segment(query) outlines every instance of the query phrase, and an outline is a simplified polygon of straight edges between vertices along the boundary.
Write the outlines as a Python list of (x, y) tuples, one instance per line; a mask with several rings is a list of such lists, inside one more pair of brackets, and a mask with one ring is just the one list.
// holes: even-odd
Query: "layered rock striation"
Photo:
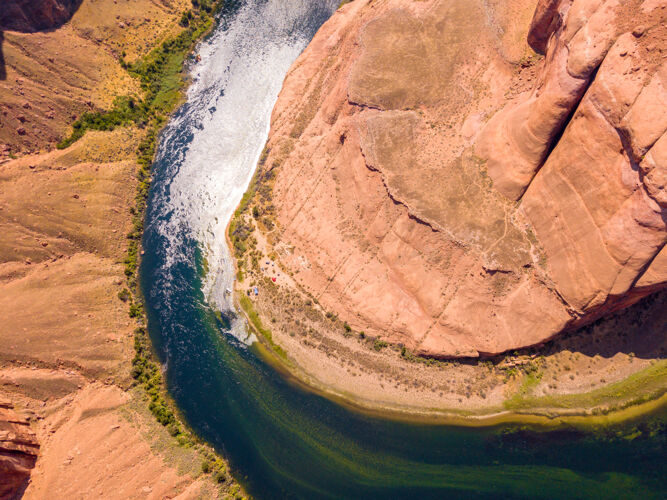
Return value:
[(271, 190), (258, 198), (263, 211), (277, 224), (266, 235), (295, 284), (356, 329), (405, 346), (421, 354), (443, 357), (479, 356), (539, 344), (565, 330), (575, 328), (664, 287), (667, 282), (667, 215), (665, 202), (667, 106), (667, 1), (557, 0), (495, 2), (453, 0), (412, 3), (390, 0), (347, 3), (325, 24), (288, 74), (272, 117), (271, 131), (260, 177)]

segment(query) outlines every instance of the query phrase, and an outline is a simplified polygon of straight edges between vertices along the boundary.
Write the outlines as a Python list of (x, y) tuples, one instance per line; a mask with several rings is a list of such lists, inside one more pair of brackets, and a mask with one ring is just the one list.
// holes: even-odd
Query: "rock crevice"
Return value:
[(31, 471), (35, 466), (39, 450), (39, 446), (35, 434), (31, 431), (28, 420), (17, 413), (11, 403), (0, 402), (0, 499), (9, 499), (16, 498), (16, 494), (20, 496), (27, 486)]
[(57, 28), (69, 20), (83, 0), (4, 0), (0, 14), (0, 30), (8, 30), (24, 32), (33, 32)]

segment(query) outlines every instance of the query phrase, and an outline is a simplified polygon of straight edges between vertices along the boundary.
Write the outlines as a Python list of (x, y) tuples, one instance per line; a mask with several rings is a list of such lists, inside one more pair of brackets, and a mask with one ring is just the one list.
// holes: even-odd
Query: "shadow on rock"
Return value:
[(7, 79), (6, 65), (2, 46), (4, 41), (4, 31), (14, 31), (26, 33), (31, 33), (39, 31), (46, 31), (56, 29), (68, 22), (81, 4), (83, 0), (4, 0), (0, 14), (0, 80)]

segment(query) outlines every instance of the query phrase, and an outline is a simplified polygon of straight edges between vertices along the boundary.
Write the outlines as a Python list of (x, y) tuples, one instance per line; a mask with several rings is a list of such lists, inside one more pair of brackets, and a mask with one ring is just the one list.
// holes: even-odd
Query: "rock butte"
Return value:
[(477, 357), (537, 344), (629, 305), (667, 285), (667, 134), (667, 5), (666, 1), (569, 0), (511, 1), (447, 0), (418, 2), (358, 0), (342, 7), (322, 28), (288, 74), (273, 113), (265, 163), (277, 227), (269, 237), (284, 269), (324, 307), (358, 330), (405, 346), (421, 354), (442, 357)]

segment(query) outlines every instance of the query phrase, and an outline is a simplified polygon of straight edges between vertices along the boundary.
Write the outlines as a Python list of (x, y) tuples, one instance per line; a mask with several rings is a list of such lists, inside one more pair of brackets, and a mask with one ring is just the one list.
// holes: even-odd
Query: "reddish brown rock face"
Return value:
[[(667, 269), (657, 257), (667, 240), (664, 171), (667, 166), (663, 154), (667, 124), (666, 2), (639, 2), (634, 5), (622, 5), (618, 2), (562, 2), (558, 4), (557, 20), (547, 47), (547, 60), (542, 77), (532, 94), (523, 103), (507, 107), (495, 117), (487, 129), (482, 147), (489, 162), (489, 172), (499, 190), (511, 198), (519, 199), (547, 256), (547, 272), (562, 298), (582, 317), (598, 314), (665, 284)], [(649, 269), (648, 283), (640, 283)], [(544, 116), (555, 118), (545, 122)]]
[[(270, 235), (283, 265), (292, 272), (296, 282), (354, 327), (431, 356), (478, 356), (537, 344), (664, 287), (667, 280), (664, 245), (667, 238), (665, 132), (667, 128), (666, 1), (543, 0), (502, 2), (460, 1), (408, 2), (397, 0), (382, 3), (357, 1), (343, 7), (324, 26), (290, 72), (273, 114), (267, 166), (271, 170), (278, 229)], [(546, 55), (541, 59), (527, 44)]]
[(29, 427), (29, 423), (15, 412), (11, 404), (0, 402), (0, 499), (11, 499), (21, 495), (27, 485), (31, 470), (35, 467), (39, 445), (34, 434)]
[(5, 0), (0, 11), (0, 29), (30, 32), (55, 28), (66, 22), (72, 15), (76, 9), (80, 5), (82, 0)]

